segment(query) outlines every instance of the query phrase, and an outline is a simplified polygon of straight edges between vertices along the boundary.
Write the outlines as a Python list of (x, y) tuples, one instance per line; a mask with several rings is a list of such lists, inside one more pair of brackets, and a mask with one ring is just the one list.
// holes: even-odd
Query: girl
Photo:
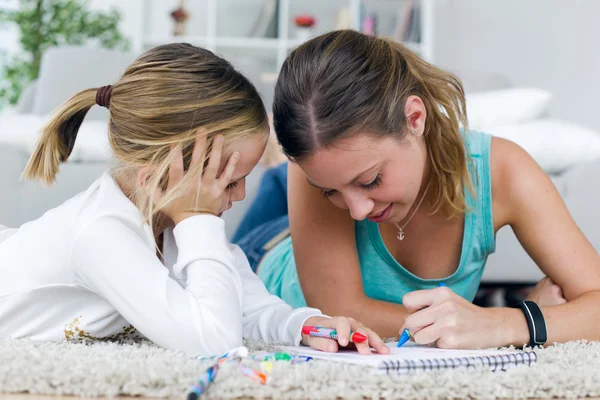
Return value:
[(0, 337), (29, 338), (36, 340), (121, 339), (138, 333), (161, 346), (201, 355), (217, 355), (241, 344), (242, 337), (309, 345), (322, 350), (337, 351), (336, 341), (301, 336), (302, 325), (319, 325), (339, 329), (339, 345), (346, 346), (351, 329), (368, 334), (369, 342), (357, 344), (359, 351), (369, 353), (369, 344), (382, 352), (388, 351), (378, 336), (352, 319), (324, 317), (317, 309), (303, 308), (295, 310), (268, 292), (252, 272), (242, 251), (228, 243), (220, 214), (245, 197), (244, 181), (263, 153), (268, 133), (268, 121), (261, 99), (252, 84), (224, 60), (207, 51), (184, 43), (156, 47), (137, 58), (114, 86), (84, 90), (68, 100), (47, 125), (24, 173), (29, 178), (53, 183), (60, 163), (66, 161), (74, 146), (78, 130), (88, 110), (96, 104), (110, 109), (109, 136), (117, 165), (91, 185), (89, 189), (19, 229), (0, 233)]
[[(334, 31), (316, 38), (297, 48), (285, 62), (276, 85), (273, 110), (275, 132), (290, 161), (288, 181), (290, 237), (286, 238), (287, 216), (271, 215), (272, 221), (247, 235), (264, 241), (258, 244), (247, 237), (238, 239), (269, 290), (297, 308), (307, 303), (330, 313), (350, 315), (365, 322), (382, 336), (393, 336), (408, 328), (416, 342), (452, 348), (471, 348), (561, 342), (578, 339), (599, 340), (600, 257), (573, 221), (551, 181), (527, 153), (513, 143), (468, 129), (463, 88), (458, 78), (427, 63), (401, 44), (351, 31)], [(510, 226), (547, 277), (530, 300), (517, 308), (481, 308), (472, 304), (488, 255), (495, 250), (495, 233), (504, 226)], [(542, 294), (556, 291), (555, 282), (563, 291), (555, 296), (551, 307), (538, 301)], [(443, 281), (447, 288), (436, 288)]]

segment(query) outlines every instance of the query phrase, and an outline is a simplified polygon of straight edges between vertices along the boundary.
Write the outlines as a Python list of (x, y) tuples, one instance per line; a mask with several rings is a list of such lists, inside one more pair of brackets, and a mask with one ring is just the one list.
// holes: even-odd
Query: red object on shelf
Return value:
[(184, 21), (188, 19), (189, 15), (186, 11), (186, 10), (182, 8), (179, 8), (175, 10), (170, 14), (172, 18), (176, 21)]
[(315, 24), (315, 20), (312, 16), (308, 15), (300, 15), (295, 17), (295, 22), (296, 26), (303, 27), (311, 27)]

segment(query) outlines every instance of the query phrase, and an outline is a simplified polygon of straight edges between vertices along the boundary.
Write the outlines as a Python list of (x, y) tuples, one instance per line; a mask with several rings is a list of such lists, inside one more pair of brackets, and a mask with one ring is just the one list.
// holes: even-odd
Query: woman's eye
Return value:
[(236, 187), (238, 186), (238, 182), (234, 182), (230, 183), (227, 187), (227, 189), (231, 189)]
[(361, 187), (367, 190), (372, 190), (376, 188), (380, 185), (381, 181), (381, 176), (382, 175), (378, 174), (373, 181), (367, 184), (361, 185)]

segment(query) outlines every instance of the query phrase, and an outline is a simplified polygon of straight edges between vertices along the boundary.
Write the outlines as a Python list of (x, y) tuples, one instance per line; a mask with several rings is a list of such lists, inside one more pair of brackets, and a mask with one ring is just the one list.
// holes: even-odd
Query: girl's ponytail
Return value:
[(99, 89), (87, 89), (75, 95), (62, 105), (43, 129), (37, 144), (22, 175), (28, 180), (41, 180), (49, 185), (53, 183), (59, 170), (59, 164), (66, 161), (72, 152), (79, 129), (89, 109), (96, 104), (96, 96)]

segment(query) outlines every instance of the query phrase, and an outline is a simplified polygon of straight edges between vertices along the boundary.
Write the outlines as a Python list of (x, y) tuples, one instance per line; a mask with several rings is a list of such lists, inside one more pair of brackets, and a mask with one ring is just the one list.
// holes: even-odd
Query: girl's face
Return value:
[(223, 155), (218, 173), (220, 175), (225, 167), (229, 159), (230, 155), (237, 151), (240, 155), (233, 178), (228, 187), (223, 198), (221, 209), (219, 216), (232, 207), (233, 203), (243, 200), (246, 195), (245, 186), (246, 182), (246, 178), (257, 164), (262, 156), (266, 147), (267, 142), (264, 135), (253, 135), (252, 137), (234, 142), (225, 149)]
[(323, 149), (298, 164), (306, 175), (309, 183), (319, 189), (337, 207), (348, 210), (353, 219), (359, 221), (366, 218), (376, 223), (399, 222), (406, 217), (411, 207), (418, 199), (419, 192), (427, 183), (429, 173), (428, 168), (426, 144), (421, 134), (408, 133), (402, 141), (392, 137), (378, 137), (368, 134), (357, 135), (353, 138), (345, 139), (327, 149)]

